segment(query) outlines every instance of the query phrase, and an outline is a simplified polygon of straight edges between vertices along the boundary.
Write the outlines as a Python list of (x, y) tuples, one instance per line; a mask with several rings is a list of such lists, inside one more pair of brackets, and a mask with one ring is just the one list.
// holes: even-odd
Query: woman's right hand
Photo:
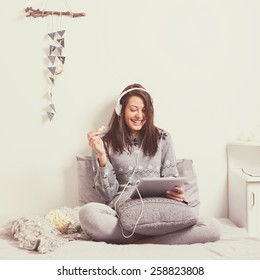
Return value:
[(98, 130), (94, 130), (89, 132), (88, 131), (87, 136), (89, 145), (93, 150), (97, 152), (98, 156), (104, 156), (106, 154), (103, 140), (101, 138), (101, 132)]

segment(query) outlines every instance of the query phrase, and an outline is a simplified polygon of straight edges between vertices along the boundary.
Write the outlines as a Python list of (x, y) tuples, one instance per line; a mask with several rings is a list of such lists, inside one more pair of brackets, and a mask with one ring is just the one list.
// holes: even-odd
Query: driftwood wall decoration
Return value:
[[(61, 25), (61, 20), (60, 22), (60, 26), (55, 28), (53, 25), (53, 19), (52, 22), (52, 30), (47, 35), (49, 39), (49, 44), (47, 52), (48, 61), (47, 70), (48, 76), (48, 80), (50, 85), (49, 92), (48, 96), (49, 102), (48, 108), (45, 110), (48, 118), (50, 122), (54, 120), (56, 115), (56, 110), (54, 102), (54, 89), (56, 82), (57, 77), (63, 72), (66, 58), (64, 54), (65, 44), (65, 37), (64, 39), (65, 29)], [(73, 18), (77, 18), (86, 16), (85, 12), (80, 12), (74, 13), (70, 8), (67, 1), (65, 0), (66, 4), (70, 11), (56, 11), (41, 9), (33, 9), (32, 7), (28, 7), (25, 9), (26, 17), (41, 18), (50, 16), (52, 17), (57, 16), (61, 17), (66, 16)], [(48, 0), (45, 1), (45, 7), (46, 7)]]

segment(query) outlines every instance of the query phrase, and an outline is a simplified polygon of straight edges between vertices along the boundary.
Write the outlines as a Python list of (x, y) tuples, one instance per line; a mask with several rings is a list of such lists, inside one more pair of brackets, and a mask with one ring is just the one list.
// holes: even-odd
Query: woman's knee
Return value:
[(87, 217), (91, 215), (92, 209), (91, 204), (93, 203), (90, 203), (86, 204), (80, 208), (79, 213), (79, 219), (80, 223), (85, 222), (85, 220), (90, 220)]
[(99, 219), (96, 217), (100, 215), (100, 208), (103, 206), (99, 204), (101, 203), (90, 202), (92, 203), (88, 203), (81, 207), (79, 211), (79, 220), (81, 224), (85, 224), (88, 223), (88, 224)]
[(104, 204), (92, 202), (81, 207), (79, 211), (79, 219), (82, 229), (89, 234), (96, 236), (103, 235), (103, 231), (104, 232), (112, 225), (117, 221), (116, 215), (115, 211), (108, 206)]

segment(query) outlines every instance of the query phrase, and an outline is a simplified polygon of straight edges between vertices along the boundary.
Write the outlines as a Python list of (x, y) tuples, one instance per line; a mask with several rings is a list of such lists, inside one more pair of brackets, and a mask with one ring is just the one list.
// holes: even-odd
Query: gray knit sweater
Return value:
[(111, 147), (107, 153), (108, 161), (104, 167), (100, 167), (98, 163), (97, 154), (93, 151), (93, 164), (95, 175), (95, 189), (108, 204), (114, 197), (120, 193), (125, 186), (127, 189), (131, 188), (143, 177), (168, 177), (172, 176), (176, 177), (179, 176), (176, 163), (176, 159), (171, 136), (168, 132), (160, 129), (160, 133), (158, 149), (155, 155), (151, 158), (144, 155), (142, 150), (133, 140), (132, 147), (132, 152), (125, 151), (122, 153), (115, 153)]

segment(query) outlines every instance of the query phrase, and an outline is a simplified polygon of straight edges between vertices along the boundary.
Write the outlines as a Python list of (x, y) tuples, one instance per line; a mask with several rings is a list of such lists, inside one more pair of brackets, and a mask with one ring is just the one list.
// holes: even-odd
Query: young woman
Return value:
[[(214, 241), (219, 238), (219, 234), (214, 224), (201, 222), (196, 225), (177, 232), (151, 238), (146, 237), (135, 233), (130, 233), (127, 237), (120, 226), (115, 207), (122, 194), (126, 195), (133, 190), (140, 178), (149, 176), (156, 177), (178, 177), (179, 175), (177, 168), (175, 155), (170, 134), (154, 125), (154, 110), (152, 100), (150, 95), (144, 87), (139, 84), (133, 84), (126, 87), (121, 94), (118, 99), (112, 116), (110, 121), (108, 130), (104, 136), (100, 130), (93, 130), (88, 133), (88, 141), (90, 146), (93, 150), (93, 165), (95, 172), (95, 189), (100, 195), (106, 203), (88, 203), (81, 208), (79, 214), (80, 223), (84, 231), (94, 239), (94, 240), (120, 244), (138, 242), (151, 242), (159, 244), (175, 244)], [(174, 191), (170, 190), (165, 193), (166, 198), (173, 199), (181, 202), (185, 202), (185, 193), (183, 187), (179, 186)]]

